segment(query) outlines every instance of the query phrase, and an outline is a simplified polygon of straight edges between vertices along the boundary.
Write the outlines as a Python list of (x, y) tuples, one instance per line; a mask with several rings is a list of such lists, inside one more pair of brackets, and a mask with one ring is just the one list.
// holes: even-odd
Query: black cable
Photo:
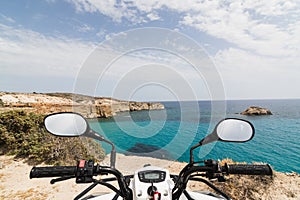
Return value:
[(227, 195), (218, 188), (215, 186), (210, 182), (204, 179), (200, 178), (195, 178), (192, 177), (188, 179), (190, 180), (199, 181), (204, 183), (213, 189), (224, 197), (228, 200), (231, 200)]

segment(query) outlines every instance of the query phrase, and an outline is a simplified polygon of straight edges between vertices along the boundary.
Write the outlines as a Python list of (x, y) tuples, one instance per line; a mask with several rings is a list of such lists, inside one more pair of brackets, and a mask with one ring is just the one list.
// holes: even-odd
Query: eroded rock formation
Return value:
[(0, 93), (0, 98), (2, 106), (1, 110), (16, 109), (21, 109), (42, 114), (47, 114), (59, 112), (77, 112), (88, 118), (107, 118), (116, 115), (116, 113), (126, 111), (154, 110), (164, 109), (164, 105), (160, 103), (141, 102), (123, 101), (111, 98), (93, 97), (82, 95), (63, 93), (39, 94), (34, 93), (30, 94), (26, 93), (4, 93)]

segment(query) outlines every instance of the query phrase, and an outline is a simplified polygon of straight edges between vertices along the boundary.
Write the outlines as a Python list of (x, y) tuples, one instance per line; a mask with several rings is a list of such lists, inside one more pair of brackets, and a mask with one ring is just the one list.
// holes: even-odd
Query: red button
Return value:
[(85, 164), (85, 160), (80, 160), (79, 164), (79, 168), (84, 168)]

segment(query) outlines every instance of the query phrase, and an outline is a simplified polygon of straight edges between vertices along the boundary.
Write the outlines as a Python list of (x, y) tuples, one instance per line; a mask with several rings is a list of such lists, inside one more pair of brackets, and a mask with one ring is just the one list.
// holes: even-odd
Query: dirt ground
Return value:
[[(22, 160), (15, 159), (11, 156), (1, 156), (0, 157), (0, 200), (17, 199), (50, 199), (72, 199), (84, 189), (88, 187), (88, 184), (76, 184), (74, 179), (69, 180), (57, 183), (53, 185), (50, 184), (50, 178), (38, 179), (29, 179), (29, 174), (32, 167)], [(218, 187), (222, 189), (226, 193), (231, 196), (232, 199), (251, 199), (275, 200), (279, 199), (290, 200), (300, 200), (300, 175), (295, 173), (290, 174), (275, 172), (274, 178), (265, 177), (243, 176), (233, 176), (227, 177), (227, 183), (217, 183)], [(118, 154), (117, 157), (117, 167), (124, 175), (131, 174), (136, 170), (143, 167), (144, 164), (149, 164), (169, 169), (171, 173), (176, 174), (181, 170), (185, 163), (176, 162), (143, 157), (129, 156)], [(209, 189), (202, 184), (194, 182), (189, 183), (189, 189), (196, 191)], [(98, 186), (92, 190), (92, 193), (110, 192), (109, 190), (102, 186)], [(108, 164), (109, 159), (108, 156), (101, 164)]]

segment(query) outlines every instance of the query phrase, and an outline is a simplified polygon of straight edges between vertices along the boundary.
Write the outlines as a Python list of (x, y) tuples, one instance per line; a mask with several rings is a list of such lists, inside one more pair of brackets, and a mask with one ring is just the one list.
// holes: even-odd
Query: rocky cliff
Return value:
[(43, 114), (48, 114), (58, 112), (77, 112), (83, 115), (88, 118), (106, 118), (111, 117), (115, 115), (119, 112), (129, 111), (152, 110), (159, 110), (164, 109), (164, 104), (159, 103), (124, 101), (111, 98), (94, 97), (82, 95), (66, 93), (50, 93), (46, 94), (28, 93), (10, 93), (0, 92), (0, 98), (1, 106), (0, 110), (4, 111), (6, 110), (21, 109), (38, 113)]

